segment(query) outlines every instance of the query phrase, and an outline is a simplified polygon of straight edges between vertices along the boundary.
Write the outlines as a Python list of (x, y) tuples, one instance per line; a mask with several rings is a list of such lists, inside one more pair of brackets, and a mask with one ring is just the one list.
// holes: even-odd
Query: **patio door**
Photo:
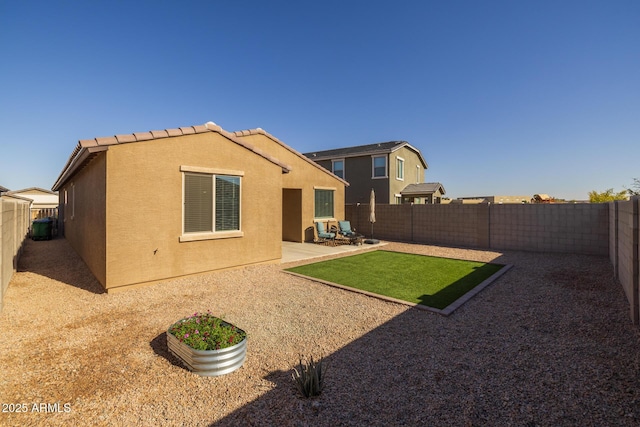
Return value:
[(282, 224), (282, 241), (303, 242), (304, 240), (304, 231), (302, 223), (302, 189), (283, 189)]

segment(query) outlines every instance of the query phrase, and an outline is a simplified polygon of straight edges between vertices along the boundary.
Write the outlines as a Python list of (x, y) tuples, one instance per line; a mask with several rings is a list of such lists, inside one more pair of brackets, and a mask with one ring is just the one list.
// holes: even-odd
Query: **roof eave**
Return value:
[(391, 149), (390, 152), (393, 152), (403, 147), (406, 147), (414, 151), (417, 155), (422, 164), (424, 169), (428, 169), (428, 165), (426, 161), (422, 155), (420, 150), (413, 146), (407, 142), (404, 143)]
[(55, 191), (59, 191), (66, 182), (99, 153), (108, 150), (108, 146), (94, 146), (88, 147), (80, 145), (80, 149), (74, 154), (61, 173), (55, 184), (53, 185), (52, 190)]
[(313, 161), (320, 161), (338, 159), (371, 156), (385, 154), (389, 154), (398, 150), (403, 147), (407, 147), (416, 153), (424, 169), (428, 169), (428, 165), (426, 161), (419, 150), (405, 141), (391, 148), (380, 149), (380, 150), (356, 152), (355, 153), (343, 154), (313, 156), (312, 152), (303, 155)]
[[(305, 155), (294, 149), (274, 136), (267, 132), (261, 128), (256, 128), (254, 129), (245, 130), (237, 131), (233, 132), (234, 136), (240, 137), (258, 134), (265, 136), (289, 151), (309, 164), (325, 173), (327, 173), (333, 177), (338, 180), (346, 186), (350, 185), (347, 181), (337, 176), (331, 172), (319, 165), (313, 160), (309, 158)], [(287, 173), (290, 171), (288, 169)]]

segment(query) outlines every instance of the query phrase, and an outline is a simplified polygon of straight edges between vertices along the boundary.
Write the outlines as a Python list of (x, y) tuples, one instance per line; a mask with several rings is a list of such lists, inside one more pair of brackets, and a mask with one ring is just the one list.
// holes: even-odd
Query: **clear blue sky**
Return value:
[(425, 181), (443, 183), (448, 196), (546, 194), (569, 199), (586, 199), (590, 190), (622, 189), (640, 177), (640, 0), (466, 1), (154, 1), (0, 1), (0, 185), (13, 190), (29, 187), (51, 188), (79, 139), (215, 122), (229, 131), (261, 127), (301, 152), (404, 139), (421, 150), (429, 165)]

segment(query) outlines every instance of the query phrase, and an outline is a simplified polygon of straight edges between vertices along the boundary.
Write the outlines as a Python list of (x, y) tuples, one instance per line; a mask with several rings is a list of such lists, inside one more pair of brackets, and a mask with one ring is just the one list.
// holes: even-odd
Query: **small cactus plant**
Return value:
[(303, 363), (302, 357), (300, 357), (298, 367), (293, 369), (292, 377), (301, 393), (306, 398), (317, 396), (321, 393), (324, 385), (323, 382), (326, 369), (323, 364), (325, 359), (321, 358), (317, 363), (311, 355), (307, 362)]

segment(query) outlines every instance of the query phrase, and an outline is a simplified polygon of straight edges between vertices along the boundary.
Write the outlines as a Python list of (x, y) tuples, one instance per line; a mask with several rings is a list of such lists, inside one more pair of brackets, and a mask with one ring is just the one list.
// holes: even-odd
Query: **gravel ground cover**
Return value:
[[(15, 426), (99, 425), (120, 426), (362, 426), (416, 425), (457, 426), (636, 426), (640, 424), (640, 335), (629, 319), (627, 302), (620, 286), (614, 282), (608, 259), (602, 257), (514, 252), (505, 253), (394, 243), (384, 249), (515, 265), (504, 276), (448, 317), (338, 289), (282, 273), (282, 268), (298, 264), (264, 265), (167, 281), (159, 285), (106, 295), (64, 239), (39, 242), (28, 241), (17, 272), (9, 285), (0, 319), (0, 425)], [(247, 359), (243, 367), (229, 375), (212, 378), (199, 377), (185, 370), (166, 348), (166, 329), (179, 318), (207, 309), (249, 332)], [(300, 356), (326, 356), (328, 367), (325, 390), (319, 398), (305, 400), (298, 395), (290, 373)]]

